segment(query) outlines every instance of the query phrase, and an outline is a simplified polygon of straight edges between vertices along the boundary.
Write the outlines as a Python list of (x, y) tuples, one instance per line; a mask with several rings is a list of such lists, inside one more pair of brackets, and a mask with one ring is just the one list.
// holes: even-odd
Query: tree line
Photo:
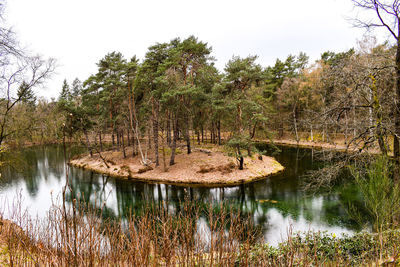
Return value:
[(108, 53), (97, 64), (98, 70), (84, 81), (76, 79), (70, 85), (64, 80), (59, 98), (51, 101), (35, 99), (31, 89), (25, 89), (22, 83), (17, 92), (18, 103), (7, 117), (8, 127), (4, 127), (7, 131), (8, 140), (59, 139), (83, 136), (89, 150), (103, 150), (104, 136), (110, 136), (113, 148), (125, 150), (125, 146), (133, 146), (133, 155), (140, 155), (143, 165), (150, 162), (146, 154), (150, 147), (154, 154), (154, 164), (160, 165), (159, 152), (161, 148), (170, 151), (169, 165), (174, 164), (177, 146), (184, 142), (187, 153), (191, 153), (193, 145), (207, 142), (226, 145), (241, 163), (244, 156), (253, 152), (255, 139), (285, 138), (285, 134), (291, 133), (290, 137), (298, 141), (302, 138), (311, 141), (334, 142), (338, 135), (344, 139), (345, 144), (357, 146), (361, 149), (378, 148), (384, 155), (393, 149), (391, 143), (394, 135), (395, 89), (395, 48), (388, 43), (377, 44), (373, 36), (360, 41), (358, 48), (338, 53), (328, 51), (321, 54), (321, 58), (311, 65), (306, 54), (290, 55), (284, 60), (277, 59), (274, 65), (265, 67), (256, 62), (258, 56), (233, 57), (226, 64), (222, 72), (215, 67), (211, 47), (193, 36), (183, 40), (176, 38), (167, 43), (158, 43), (150, 47), (141, 63), (134, 55), (129, 61), (119, 52)]
[(79, 93), (74, 95), (65, 82), (58, 102), (61, 110), (66, 112), (66, 130), (70, 136), (79, 130), (85, 135), (88, 148), (92, 148), (88, 135), (89, 129), (95, 134), (101, 151), (102, 147), (102, 134), (107, 133), (111, 134), (111, 142), (117, 149), (125, 146), (124, 141), (126, 135), (128, 144), (134, 146), (133, 154), (141, 156), (144, 165), (148, 160), (143, 150), (145, 138), (149, 145), (153, 144), (155, 165), (159, 165), (159, 144), (167, 144), (171, 151), (169, 165), (174, 164), (178, 141), (183, 139), (188, 154), (192, 151), (193, 142), (204, 143), (208, 131), (211, 142), (221, 144), (224, 134), (230, 134), (230, 145), (242, 162), (241, 148), (245, 148), (251, 153), (251, 140), (255, 135), (256, 127), (264, 128), (269, 109), (268, 98), (261, 97), (263, 88), (264, 72), (263, 68), (255, 62), (256, 57), (241, 58), (235, 57), (228, 62), (225, 69), (227, 75), (223, 75), (214, 67), (214, 60), (211, 56), (211, 47), (192, 36), (183, 41), (177, 38), (167, 43), (158, 43), (150, 47), (143, 60), (140, 64), (135, 56), (128, 61), (118, 52), (109, 53), (97, 63), (98, 72), (85, 80)]

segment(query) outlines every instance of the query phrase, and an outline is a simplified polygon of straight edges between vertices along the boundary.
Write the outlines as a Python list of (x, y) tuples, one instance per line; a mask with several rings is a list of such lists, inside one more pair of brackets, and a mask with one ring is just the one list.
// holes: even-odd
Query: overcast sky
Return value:
[(261, 0), (238, 1), (234, 0), (144, 0), (140, 1), (108, 0), (8, 0), (5, 13), (7, 22), (18, 35), (20, 41), (32, 51), (46, 57), (56, 58), (59, 65), (56, 75), (37, 93), (48, 98), (58, 96), (64, 77), (71, 83), (76, 76), (82, 81), (97, 70), (96, 63), (109, 52), (116, 51), (120, 52), (128, 59), (135, 55), (142, 60), (148, 47), (158, 42), (167, 42), (176, 37), (185, 38), (192, 34), (212, 46), (217, 68), (222, 70), (229, 59), (234, 55), (242, 56), (259, 55), (258, 63), (264, 66), (273, 65), (277, 58), (284, 59), (290, 54), (297, 54), (303, 50), (314, 62), (325, 50), (340, 52), (356, 46), (356, 41), (362, 38), (363, 30), (353, 28), (345, 18), (353, 15), (351, 0), (283, 0), (279, 1)]

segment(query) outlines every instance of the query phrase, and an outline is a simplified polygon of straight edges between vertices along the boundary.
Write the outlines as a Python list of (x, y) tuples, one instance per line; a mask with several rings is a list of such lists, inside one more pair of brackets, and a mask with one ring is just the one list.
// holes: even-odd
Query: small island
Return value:
[(251, 157), (244, 157), (244, 170), (239, 170), (235, 158), (228, 155), (216, 147), (209, 149), (195, 149), (189, 154), (177, 152), (175, 164), (171, 166), (164, 166), (162, 159), (160, 165), (156, 167), (154, 163), (144, 166), (141, 162), (139, 156), (123, 158), (123, 151), (105, 151), (100, 154), (84, 155), (70, 161), (70, 165), (115, 177), (120, 178), (139, 181), (171, 184), (178, 185), (195, 185), (212, 187), (217, 186), (232, 186), (255, 181), (280, 172), (285, 168), (272, 157), (256, 154)]

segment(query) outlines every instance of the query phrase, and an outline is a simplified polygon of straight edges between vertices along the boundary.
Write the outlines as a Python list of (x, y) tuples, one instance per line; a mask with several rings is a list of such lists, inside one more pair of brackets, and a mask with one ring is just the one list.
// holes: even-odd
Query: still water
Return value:
[[(357, 203), (360, 197), (353, 186), (338, 186), (329, 192), (306, 193), (302, 189), (303, 177), (308, 171), (320, 167), (321, 163), (313, 160), (313, 150), (287, 147), (281, 147), (282, 152), (274, 156), (286, 168), (284, 172), (257, 182), (244, 185), (226, 188), (217, 188), (183, 187), (160, 184), (149, 184), (116, 179), (76, 168), (69, 168), (69, 178), (77, 195), (91, 205), (98, 203), (105, 203), (104, 213), (106, 217), (117, 218), (123, 218), (129, 214), (130, 210), (139, 210), (149, 203), (167, 201), (170, 205), (178, 207), (187, 198), (203, 203), (213, 203), (217, 205), (222, 201), (229, 203), (252, 217), (256, 225), (262, 227), (266, 242), (274, 245), (286, 239), (289, 228), (293, 231), (321, 230), (338, 235), (342, 233), (351, 233), (361, 230), (361, 226), (350, 217), (347, 211), (348, 203)], [(60, 203), (61, 194), (66, 178), (66, 166), (62, 146), (41, 146), (22, 150), (19, 156), (20, 160), (13, 166), (1, 169), (0, 190), (0, 212), (6, 217), (10, 215), (10, 208), (19, 198), (22, 202), (22, 206), (33, 216), (44, 217), (53, 203)], [(79, 148), (69, 151), (69, 155), (79, 153)], [(69, 195), (66, 199), (70, 201), (73, 197)]]

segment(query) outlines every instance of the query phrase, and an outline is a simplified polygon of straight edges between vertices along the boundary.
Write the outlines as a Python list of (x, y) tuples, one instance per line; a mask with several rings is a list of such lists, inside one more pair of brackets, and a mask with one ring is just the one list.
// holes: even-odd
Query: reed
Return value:
[(361, 233), (351, 237), (338, 238), (330, 234), (308, 232), (304, 234), (290, 233), (287, 240), (276, 247), (271, 247), (263, 241), (262, 232), (254, 224), (251, 216), (243, 214), (232, 206), (221, 203), (210, 203), (207, 207), (188, 200), (181, 203), (179, 210), (173, 209), (165, 202), (148, 206), (139, 213), (131, 212), (127, 219), (103, 219), (101, 206), (91, 206), (75, 200), (64, 208), (63, 204), (54, 204), (43, 219), (31, 218), (18, 203), (10, 208), (16, 212), (11, 214), (11, 220), (2, 220), (0, 241), (1, 246), (0, 265), (19, 266), (300, 266), (333, 266), (377, 264), (398, 262), (399, 254), (400, 232), (392, 231), (383, 233), (383, 246), (378, 242), (378, 238), (375, 234)]

